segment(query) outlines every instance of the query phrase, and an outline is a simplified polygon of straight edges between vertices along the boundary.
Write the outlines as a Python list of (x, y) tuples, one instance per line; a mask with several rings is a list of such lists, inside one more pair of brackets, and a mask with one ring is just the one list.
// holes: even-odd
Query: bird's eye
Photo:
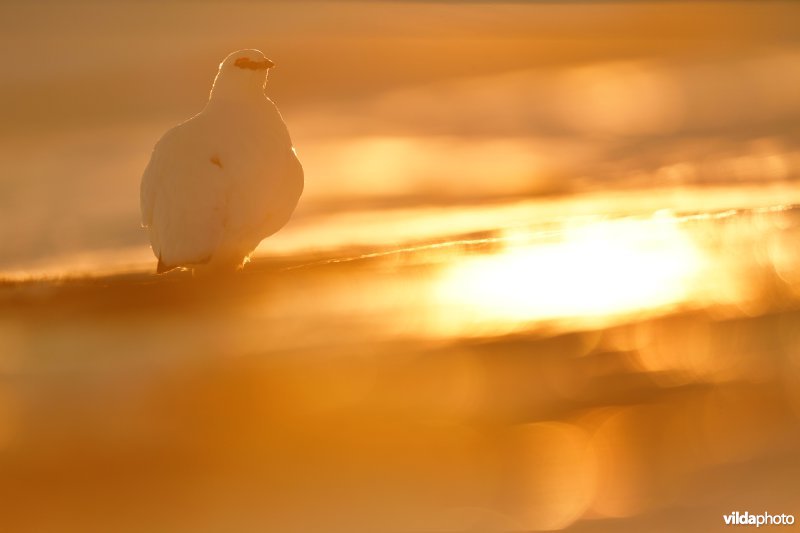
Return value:
[(241, 57), (234, 62), (234, 66), (238, 67), (238, 68), (254, 70), (267, 69), (269, 68), (270, 64), (269, 60), (255, 61), (247, 57)]
[(258, 63), (257, 63), (248, 57), (241, 57), (233, 64), (240, 68), (244, 68), (252, 70), (256, 70), (258, 67)]
[(240, 57), (242, 58), (239, 58), (235, 61), (234, 66), (241, 68), (250, 68), (250, 66), (251, 62), (249, 58), (245, 57)]

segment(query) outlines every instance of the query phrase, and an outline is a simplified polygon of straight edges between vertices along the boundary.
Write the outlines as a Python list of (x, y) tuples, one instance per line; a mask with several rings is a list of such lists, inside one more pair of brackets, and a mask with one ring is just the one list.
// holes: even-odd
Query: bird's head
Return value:
[(219, 65), (219, 71), (212, 87), (212, 96), (224, 94), (229, 97), (243, 96), (254, 92), (263, 93), (269, 69), (274, 68), (275, 64), (260, 51), (255, 49), (247, 49), (234, 52), (228, 55)]

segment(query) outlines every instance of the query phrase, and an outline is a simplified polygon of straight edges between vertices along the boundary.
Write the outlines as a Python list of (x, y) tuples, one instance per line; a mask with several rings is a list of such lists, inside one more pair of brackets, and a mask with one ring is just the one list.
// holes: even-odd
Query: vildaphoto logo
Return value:
[(780, 514), (772, 515), (766, 512), (759, 514), (751, 514), (748, 512), (740, 513), (737, 511), (727, 515), (723, 515), (723, 519), (726, 525), (755, 525), (756, 527), (778, 525), (793, 525), (795, 521), (794, 515), (788, 514)]

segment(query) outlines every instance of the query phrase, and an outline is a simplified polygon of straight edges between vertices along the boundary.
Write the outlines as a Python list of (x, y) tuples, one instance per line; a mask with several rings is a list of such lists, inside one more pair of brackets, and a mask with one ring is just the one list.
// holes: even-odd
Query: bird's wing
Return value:
[(267, 155), (267, 163), (264, 174), (271, 176), (268, 189), (261, 198), (269, 198), (272, 208), (261, 212), (266, 216), (261, 224), (264, 235), (269, 235), (279, 230), (289, 219), (297, 204), (304, 187), (304, 172), (295, 150), (287, 127), (277, 107), (270, 99), (266, 98), (270, 116), (268, 122), (265, 146), (261, 148)]
[(194, 136), (171, 130), (156, 146), (142, 179), (141, 188), (142, 223), (149, 228), (150, 238), (154, 253), (165, 268), (207, 262), (213, 255), (224, 233), (227, 215), (227, 200), (229, 193), (223, 169), (215, 163), (215, 154)]

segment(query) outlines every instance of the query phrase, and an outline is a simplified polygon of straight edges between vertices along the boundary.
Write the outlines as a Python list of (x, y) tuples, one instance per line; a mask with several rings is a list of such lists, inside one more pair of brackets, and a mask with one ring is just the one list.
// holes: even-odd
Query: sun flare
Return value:
[(517, 238), (509, 239), (507, 247), (498, 254), (465, 259), (447, 270), (438, 287), (438, 296), (443, 305), (457, 310), (456, 315), (468, 322), (487, 323), (512, 323), (567, 318), (613, 316), (673, 305), (686, 300), (691, 290), (691, 281), (699, 271), (703, 262), (700, 253), (689, 239), (672, 220), (657, 220), (645, 221), (624, 220), (597, 222), (567, 230), (558, 241), (542, 243), (524, 242)]

